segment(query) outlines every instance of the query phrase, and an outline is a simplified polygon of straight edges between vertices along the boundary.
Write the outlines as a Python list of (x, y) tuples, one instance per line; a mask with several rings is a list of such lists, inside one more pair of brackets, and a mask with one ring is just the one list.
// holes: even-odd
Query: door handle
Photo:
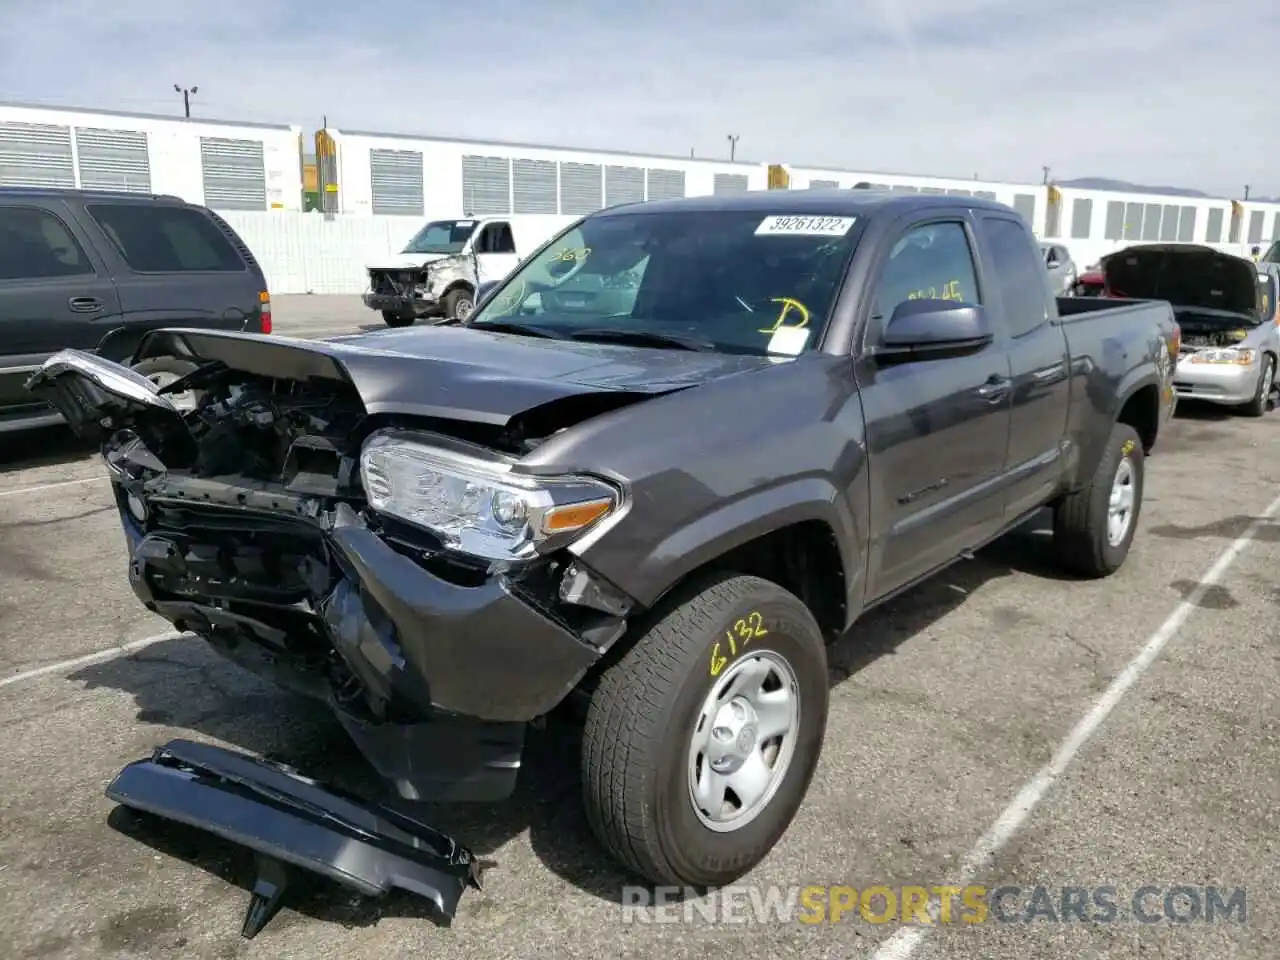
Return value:
[(68, 306), (72, 312), (81, 313), (94, 313), (103, 310), (103, 304), (101, 300), (91, 297), (73, 297), (68, 300)]
[(976, 390), (981, 399), (994, 403), (1007, 395), (1011, 388), (1012, 381), (1008, 379), (994, 376)]

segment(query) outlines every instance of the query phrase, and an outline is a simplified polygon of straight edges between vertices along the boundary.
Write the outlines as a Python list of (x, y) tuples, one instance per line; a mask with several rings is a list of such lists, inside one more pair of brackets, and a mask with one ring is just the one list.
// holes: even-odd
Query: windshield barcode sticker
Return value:
[(852, 227), (856, 218), (847, 217), (786, 215), (777, 215), (764, 218), (755, 231), (755, 235), (845, 236)]

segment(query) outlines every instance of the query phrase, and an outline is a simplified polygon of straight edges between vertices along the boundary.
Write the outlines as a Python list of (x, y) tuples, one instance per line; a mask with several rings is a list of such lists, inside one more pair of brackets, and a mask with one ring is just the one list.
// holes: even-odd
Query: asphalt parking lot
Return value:
[[(370, 904), (323, 885), (300, 894), (253, 942), (238, 937), (252, 868), (248, 856), (190, 831), (145, 827), (114, 814), (102, 790), (121, 766), (173, 736), (192, 737), (289, 761), (308, 773), (359, 787), (363, 764), (325, 712), (260, 683), (143, 610), (126, 586), (124, 546), (96, 456), (58, 429), (4, 444), (0, 465), (0, 939), (12, 957), (367, 958), (698, 957), (917, 958), (1259, 958), (1279, 957), (1280, 748), (1280, 521), (1280, 411), (1257, 421), (1208, 410), (1184, 409), (1149, 465), (1139, 538), (1124, 570), (1107, 582), (1071, 583), (1053, 571), (1042, 530), (1022, 530), (867, 619), (832, 651), (832, 704), (824, 756), (806, 803), (782, 843), (742, 884), (747, 901), (721, 901), (709, 910), (623, 913), (624, 883), (590, 838), (578, 804), (572, 732), (556, 724), (535, 737), (521, 789), (504, 805), (433, 809), (421, 815), (492, 861), (482, 892), (468, 891), (451, 929), (437, 928), (407, 896)], [(932, 887), (959, 879), (988, 887), (1017, 886), (1004, 919), (936, 924), (920, 937), (851, 910), (839, 923), (756, 922), (750, 892), (815, 885)], [(304, 337), (350, 333), (373, 318), (352, 297), (278, 297), (276, 331)], [(1246, 915), (1178, 923), (1163, 915), (1162, 895), (1176, 886), (1246, 890)], [(1119, 915), (1110, 923), (1031, 914), (1025, 905), (1038, 885), (1059, 908), (1062, 888), (1115, 887)], [(1148, 885), (1155, 921), (1132, 917), (1132, 895)], [(1055, 757), (1070, 761), (1058, 777), (1036, 778)]]

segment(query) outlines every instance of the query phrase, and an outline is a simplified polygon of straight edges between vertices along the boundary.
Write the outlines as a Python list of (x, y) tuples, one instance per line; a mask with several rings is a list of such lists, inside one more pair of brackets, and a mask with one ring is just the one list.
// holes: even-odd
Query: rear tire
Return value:
[[(1118, 423), (1113, 426), (1107, 445), (1091, 479), (1085, 487), (1066, 496), (1054, 510), (1054, 540), (1060, 561), (1067, 570), (1086, 578), (1103, 578), (1116, 572), (1125, 561), (1137, 528), (1143, 496), (1145, 457), (1141, 439), (1135, 429), (1127, 424)], [(1127, 511), (1121, 524), (1117, 512), (1127, 504)]]
[(391, 311), (382, 311), (382, 316), (385, 322), (388, 327), (397, 328), (406, 327), (412, 325), (415, 321), (415, 317), (411, 315), (407, 316)]
[(1254, 398), (1241, 408), (1244, 415), (1251, 417), (1261, 417), (1266, 414), (1274, 381), (1275, 369), (1275, 360), (1269, 356), (1264, 356), (1263, 364)]
[[(582, 782), (587, 819), (598, 840), (622, 865), (652, 883), (702, 887), (730, 884), (761, 862), (789, 827), (807, 791), (819, 757), (826, 725), (828, 692), (825, 640), (812, 614), (797, 597), (775, 584), (757, 577), (722, 574), (685, 587), (653, 612), (634, 646), (603, 673), (588, 708), (582, 748)], [(695, 785), (719, 799), (695, 801)]]

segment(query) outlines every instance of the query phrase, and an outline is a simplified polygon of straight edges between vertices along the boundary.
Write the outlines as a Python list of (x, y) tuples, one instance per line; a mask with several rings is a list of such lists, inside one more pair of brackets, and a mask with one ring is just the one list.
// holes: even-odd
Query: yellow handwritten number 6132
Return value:
[[(767, 635), (768, 631), (764, 628), (762, 615), (757, 611), (752, 611), (743, 618), (738, 619), (730, 629), (725, 630), (725, 640), (716, 642), (711, 650), (709, 671), (710, 677), (716, 677), (731, 659), (749, 644), (751, 640)], [(722, 653), (721, 643), (726, 645), (727, 655)]]

